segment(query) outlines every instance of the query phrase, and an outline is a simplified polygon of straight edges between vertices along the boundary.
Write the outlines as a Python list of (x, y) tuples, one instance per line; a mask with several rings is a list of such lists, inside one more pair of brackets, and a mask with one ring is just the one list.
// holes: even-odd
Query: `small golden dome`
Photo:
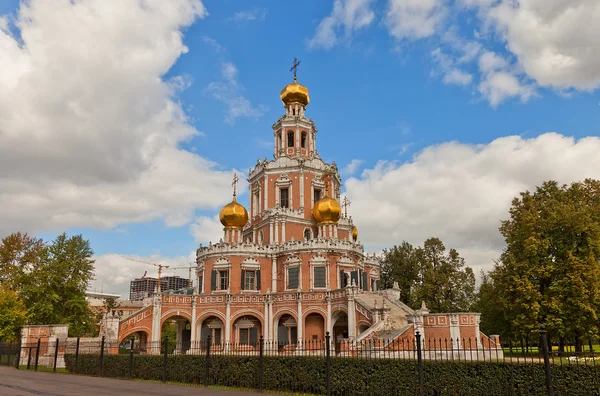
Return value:
[(232, 202), (224, 206), (221, 210), (219, 216), (221, 223), (227, 228), (237, 228), (241, 229), (248, 221), (248, 213), (244, 206), (238, 203), (234, 195)]
[(325, 197), (316, 202), (313, 208), (313, 215), (316, 220), (319, 224), (331, 224), (336, 223), (339, 221), (341, 214), (341, 208), (339, 204), (335, 199), (325, 196)]
[(283, 88), (280, 94), (280, 97), (285, 107), (286, 106), (292, 103), (299, 102), (305, 106), (309, 104), (310, 100), (308, 88), (296, 82), (296, 78), (294, 78), (294, 83), (290, 84)]
[(351, 234), (352, 234), (352, 237), (354, 241), (356, 241), (358, 237), (358, 230), (356, 226), (353, 226)]

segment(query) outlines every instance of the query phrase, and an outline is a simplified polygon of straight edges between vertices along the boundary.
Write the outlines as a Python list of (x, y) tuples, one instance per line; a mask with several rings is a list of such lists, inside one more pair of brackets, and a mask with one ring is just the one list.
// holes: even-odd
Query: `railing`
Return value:
[(450, 338), (422, 338), (418, 331), (415, 337), (386, 339), (381, 333), (367, 340), (357, 341), (332, 337), (327, 333), (324, 340), (308, 339), (290, 343), (263, 339), (248, 331), (246, 342), (222, 342), (208, 337), (201, 341), (175, 340), (141, 343), (139, 339), (129, 339), (118, 345), (104, 339), (94, 340), (75, 339), (51, 340), (20, 344), (0, 344), (0, 364), (30, 370), (42, 367), (56, 371), (60, 369), (73, 373), (109, 377), (134, 378), (211, 386), (219, 386), (318, 394), (469, 394), (473, 395), (600, 394), (600, 370), (596, 369), (600, 343), (593, 340), (578, 340), (576, 344), (549, 342), (543, 329), (530, 340), (508, 340), (502, 343), (496, 337)]

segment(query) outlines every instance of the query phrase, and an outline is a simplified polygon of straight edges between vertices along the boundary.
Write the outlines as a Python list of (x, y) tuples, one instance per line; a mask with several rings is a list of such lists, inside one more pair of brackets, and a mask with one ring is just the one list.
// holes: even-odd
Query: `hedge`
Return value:
[[(423, 361), (425, 395), (546, 395), (544, 365), (535, 363), (444, 362)], [(418, 395), (417, 362), (412, 360), (337, 358), (331, 357), (331, 386), (333, 395)], [(264, 390), (326, 394), (326, 372), (325, 359), (321, 357), (287, 356), (263, 356), (263, 386)], [(258, 388), (259, 374), (258, 356), (235, 356), (211, 355), (210, 360), (210, 385), (226, 386), (244, 388)], [(558, 365), (552, 367), (553, 383), (556, 395), (587, 395), (600, 393), (600, 379), (596, 368), (592, 365)], [(168, 381), (192, 384), (204, 384), (206, 356), (195, 356), (168, 356)], [(134, 355), (133, 377), (146, 380), (162, 380), (164, 356), (151, 355)], [(103, 377), (127, 378), (129, 374), (129, 355), (104, 355)], [(78, 374), (98, 375), (99, 355), (79, 355)], [(74, 355), (65, 355), (67, 371), (74, 372)]]

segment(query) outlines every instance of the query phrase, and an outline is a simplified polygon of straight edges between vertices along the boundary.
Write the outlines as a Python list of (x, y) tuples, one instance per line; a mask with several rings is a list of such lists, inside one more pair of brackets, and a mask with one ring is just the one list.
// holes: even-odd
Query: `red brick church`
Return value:
[(235, 176), (232, 201), (221, 209), (220, 218), (225, 230), (221, 241), (197, 248), (196, 288), (193, 295), (159, 294), (140, 310), (122, 319), (119, 325), (118, 340), (122, 341), (134, 335), (142, 343), (160, 340), (164, 321), (176, 322), (178, 347), (184, 354), (191, 344), (206, 340), (210, 334), (213, 343), (253, 348), (261, 335), (268, 344), (281, 349), (293, 347), (298, 351), (310, 340), (323, 340), (328, 331), (336, 342), (359, 343), (363, 340), (380, 337), (382, 333), (395, 339), (412, 338), (418, 329), (426, 339), (436, 337), (460, 339), (468, 338), (491, 341), (479, 332), (479, 313), (433, 314), (424, 307), (416, 311), (400, 302), (397, 289), (381, 290), (379, 261), (376, 256), (366, 254), (358, 239), (358, 231), (347, 211), (348, 200), (340, 204), (342, 180), (335, 163), (328, 164), (322, 160), (317, 151), (317, 129), (313, 120), (305, 116), (310, 100), (308, 89), (297, 82), (294, 72), (294, 82), (284, 87), (280, 95), (285, 112), (273, 125), (273, 160), (259, 159), (248, 175), (249, 197), (248, 210), (236, 200)]

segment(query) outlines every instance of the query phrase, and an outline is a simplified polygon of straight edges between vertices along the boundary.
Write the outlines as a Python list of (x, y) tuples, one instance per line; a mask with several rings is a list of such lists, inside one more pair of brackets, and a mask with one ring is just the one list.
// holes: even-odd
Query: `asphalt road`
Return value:
[(96, 396), (139, 395), (151, 396), (156, 395), (199, 396), (248, 396), (254, 394), (249, 392), (222, 390), (154, 383), (82, 376), (67, 374), (60, 374), (17, 370), (13, 368), (0, 366), (0, 396), (83, 396), (92, 395)]

